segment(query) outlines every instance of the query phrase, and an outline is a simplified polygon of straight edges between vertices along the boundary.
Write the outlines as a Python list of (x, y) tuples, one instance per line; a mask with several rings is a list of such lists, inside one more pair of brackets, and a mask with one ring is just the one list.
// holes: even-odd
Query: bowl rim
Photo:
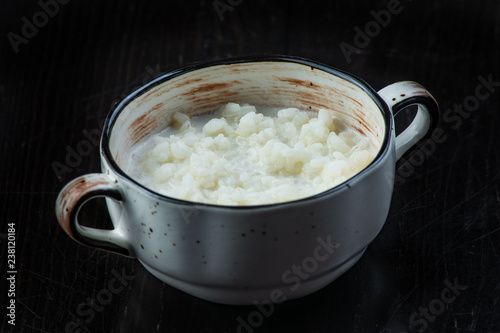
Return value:
[[(207, 207), (240, 210), (274, 208), (303, 203), (324, 197), (347, 188), (351, 188), (350, 183), (359, 179), (373, 170), (384, 158), (389, 153), (390, 141), (393, 125), (393, 118), (388, 106), (382, 98), (368, 83), (354, 75), (344, 71), (319, 62), (300, 57), (285, 55), (252, 55), (197, 62), (173, 69), (166, 73), (161, 75), (130, 93), (109, 112), (104, 123), (100, 144), (101, 155), (114, 173), (126, 179), (136, 185), (143, 191), (159, 200), (198, 208)], [(384, 120), (385, 128), (384, 137), (378, 153), (371, 163), (362, 170), (345, 181), (329, 189), (313, 195), (290, 201), (253, 205), (224, 205), (190, 201), (176, 198), (161, 194), (148, 188), (130, 176), (117, 164), (110, 151), (109, 142), (115, 122), (127, 105), (146, 92), (174, 78), (194, 71), (216, 66), (260, 62), (288, 62), (307, 66), (341, 78), (353, 84), (364, 91), (378, 107)]]

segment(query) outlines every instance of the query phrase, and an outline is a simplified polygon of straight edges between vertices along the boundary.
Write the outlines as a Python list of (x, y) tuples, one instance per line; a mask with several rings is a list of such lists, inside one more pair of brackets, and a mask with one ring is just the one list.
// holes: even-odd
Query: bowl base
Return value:
[(214, 286), (190, 283), (177, 279), (158, 271), (141, 261), (143, 265), (149, 272), (162, 281), (167, 284), (196, 297), (212, 302), (230, 305), (252, 305), (256, 301), (260, 303), (265, 300), (270, 300), (271, 293), (277, 289), (283, 293), (280, 299), (290, 300), (306, 296), (315, 292), (328, 285), (353, 266), (360, 258), (366, 249), (366, 248), (343, 263), (320, 275), (301, 281), (300, 285), (296, 290), (292, 290), (289, 284), (284, 284), (280, 286), (268, 287), (264, 287), (260, 289), (243, 289), (219, 286)]

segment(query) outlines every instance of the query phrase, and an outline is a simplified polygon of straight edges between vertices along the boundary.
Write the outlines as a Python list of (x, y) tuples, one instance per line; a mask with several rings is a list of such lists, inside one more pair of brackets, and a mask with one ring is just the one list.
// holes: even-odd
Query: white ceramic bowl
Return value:
[[(390, 85), (377, 93), (360, 79), (339, 70), (306, 59), (278, 56), (257, 56), (196, 64), (173, 71), (156, 79), (128, 96), (108, 115), (101, 142), (102, 173), (84, 175), (72, 181), (62, 189), (56, 204), (57, 218), (64, 230), (77, 242), (139, 259), (150, 272), (166, 283), (200, 298), (225, 304), (250, 304), (254, 301), (269, 300), (276, 303), (310, 294), (328, 284), (356, 263), (367, 247), (380, 231), (387, 217), (391, 200), (396, 159), (431, 131), (438, 117), (438, 106), (430, 94), (419, 84), (406, 81)], [(248, 103), (255, 105), (295, 107), (306, 110), (329, 109), (347, 116), (358, 130), (366, 135), (380, 149), (373, 162), (362, 171), (345, 182), (320, 194), (291, 202), (254, 206), (223, 206), (193, 203), (164, 196), (147, 189), (124, 172), (122, 164), (135, 145), (169, 125), (173, 113), (179, 111), (190, 115), (211, 112), (227, 102)], [(78, 212), (87, 200), (105, 195), (114, 230), (103, 230), (82, 226), (78, 221)], [(418, 104), (418, 113), (408, 128), (396, 138), (394, 127), (393, 114), (412, 104)]]

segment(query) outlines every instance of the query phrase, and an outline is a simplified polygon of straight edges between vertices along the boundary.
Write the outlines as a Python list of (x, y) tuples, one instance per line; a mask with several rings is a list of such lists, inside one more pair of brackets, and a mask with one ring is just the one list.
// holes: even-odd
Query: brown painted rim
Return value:
[[(357, 180), (374, 169), (381, 160), (389, 154), (389, 140), (392, 132), (393, 124), (392, 115), (387, 105), (374, 89), (361, 79), (341, 70), (314, 61), (299, 57), (278, 55), (256, 55), (203, 62), (199, 62), (173, 70), (153, 80), (125, 97), (107, 116), (103, 131), (100, 149), (108, 165), (115, 173), (137, 185), (141, 190), (158, 199), (189, 206), (222, 208), (242, 210), (246, 209), (273, 208), (310, 201), (336, 192), (345, 188), (349, 188), (352, 181)], [(137, 97), (163, 83), (181, 75), (208, 67), (244, 63), (256, 63), (259, 62), (287, 62), (299, 64), (323, 71), (346, 80), (360, 88), (375, 102), (383, 116), (385, 127), (384, 139), (377, 155), (373, 161), (364, 169), (344, 182), (330, 189), (314, 195), (292, 201), (257, 205), (238, 206), (222, 205), (194, 202), (175, 198), (160, 194), (146, 187), (131, 177), (120, 168), (112, 156), (109, 146), (109, 142), (115, 122), (127, 105)]]

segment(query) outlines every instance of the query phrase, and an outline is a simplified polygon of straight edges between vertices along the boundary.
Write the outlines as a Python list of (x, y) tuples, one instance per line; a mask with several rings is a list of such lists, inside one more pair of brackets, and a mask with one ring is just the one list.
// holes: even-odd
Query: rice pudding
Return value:
[(304, 111), (294, 108), (262, 108), (244, 104), (229, 103), (214, 114), (192, 117), (177, 112), (174, 116), (172, 124), (161, 133), (151, 136), (131, 154), (127, 172), (144, 185), (154, 191), (167, 196), (194, 202), (224, 205), (257, 205), (291, 201), (321, 193), (345, 181), (365, 168), (374, 158), (377, 152), (374, 146), (367, 137), (329, 110)]

